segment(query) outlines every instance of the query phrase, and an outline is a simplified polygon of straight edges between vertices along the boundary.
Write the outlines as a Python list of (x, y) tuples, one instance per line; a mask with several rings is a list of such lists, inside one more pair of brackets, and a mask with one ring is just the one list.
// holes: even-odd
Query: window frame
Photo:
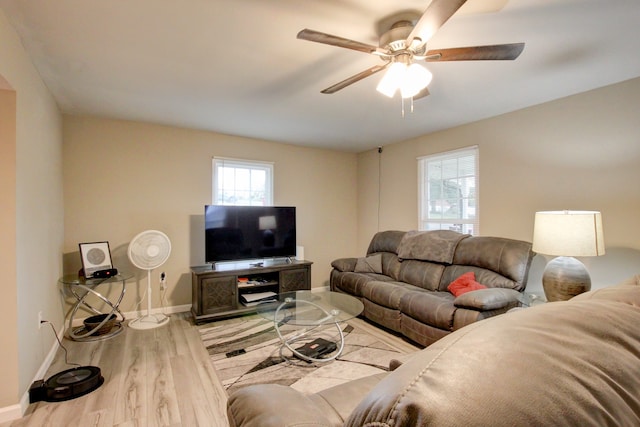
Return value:
[[(273, 162), (221, 157), (212, 157), (212, 186), (211, 190), (212, 204), (217, 205), (229, 205), (262, 206), (273, 206), (274, 166)], [(263, 205), (230, 203), (221, 203), (218, 188), (219, 179), (218, 170), (221, 167), (228, 167), (240, 169), (248, 169), (251, 171), (265, 171), (265, 189), (264, 201)]]
[[(443, 228), (443, 225), (460, 225), (459, 229), (453, 230), (474, 235), (479, 235), (480, 230), (479, 226), (480, 222), (479, 213), (480, 200), (479, 187), (479, 148), (477, 144), (459, 149), (417, 157), (418, 169), (418, 230), (447, 229), (453, 229), (449, 227)], [(473, 174), (461, 174), (460, 164), (456, 164), (455, 180), (459, 182), (464, 179), (474, 178), (473, 197), (468, 194), (461, 194), (459, 198), (461, 209), (460, 215), (455, 218), (429, 218), (429, 207), (433, 202), (445, 200), (441, 194), (441, 198), (430, 198), (429, 176), (429, 164), (438, 162), (442, 165), (444, 161), (456, 160), (473, 155)], [(465, 206), (467, 210), (470, 208), (462, 203), (473, 200), (473, 207), (474, 211), (473, 218), (463, 218)], [(440, 225), (434, 229), (433, 225)]]

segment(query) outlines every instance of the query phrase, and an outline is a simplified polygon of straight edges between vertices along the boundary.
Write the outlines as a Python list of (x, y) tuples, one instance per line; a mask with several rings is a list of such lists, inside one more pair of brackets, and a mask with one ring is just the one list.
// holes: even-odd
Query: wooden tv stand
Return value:
[[(255, 306), (247, 306), (242, 303), (242, 295), (249, 293), (270, 291), (276, 294), (298, 290), (311, 290), (311, 268), (312, 262), (294, 260), (290, 262), (282, 261), (264, 261), (257, 265), (248, 262), (226, 263), (192, 268), (192, 306), (191, 311), (196, 324), (217, 319), (255, 312)], [(240, 279), (246, 279), (252, 283), (241, 282)]]

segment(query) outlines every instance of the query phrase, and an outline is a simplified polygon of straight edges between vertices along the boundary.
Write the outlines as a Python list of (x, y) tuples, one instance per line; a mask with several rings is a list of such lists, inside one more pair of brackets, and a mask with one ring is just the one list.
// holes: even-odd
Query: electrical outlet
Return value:
[(39, 311), (38, 314), (38, 329), (42, 329), (41, 328), (43, 324), (43, 316), (42, 311)]
[(160, 276), (160, 289), (164, 291), (164, 289), (165, 291), (167, 286), (166, 283), (166, 276), (165, 272), (162, 272)]

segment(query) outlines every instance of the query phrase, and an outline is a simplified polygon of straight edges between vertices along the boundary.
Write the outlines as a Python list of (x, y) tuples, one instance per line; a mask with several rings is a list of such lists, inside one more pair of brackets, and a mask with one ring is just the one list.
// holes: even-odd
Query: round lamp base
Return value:
[(542, 279), (545, 295), (548, 302), (557, 301), (563, 301), (568, 300), (574, 296), (587, 291), (591, 290), (591, 279), (583, 263), (572, 257), (567, 257), (561, 256), (554, 259), (548, 263), (544, 271)]

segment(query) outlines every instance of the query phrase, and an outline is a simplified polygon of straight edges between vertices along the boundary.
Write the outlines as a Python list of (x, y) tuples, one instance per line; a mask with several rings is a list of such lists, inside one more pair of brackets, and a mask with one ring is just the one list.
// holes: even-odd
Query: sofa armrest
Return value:
[(512, 289), (500, 288), (490, 288), (486, 289), (482, 289), (465, 293), (455, 298), (454, 303), (456, 307), (476, 310), (481, 311), (494, 310), (511, 307), (518, 305), (520, 292)]
[(239, 389), (230, 396), (227, 403), (227, 413), (230, 427), (276, 427), (291, 426), (328, 427), (333, 425), (325, 416), (320, 408), (309, 398), (291, 387), (275, 384), (261, 384)]
[(333, 261), (331, 264), (332, 267), (341, 272), (353, 272), (357, 263), (358, 258), (341, 258)]

